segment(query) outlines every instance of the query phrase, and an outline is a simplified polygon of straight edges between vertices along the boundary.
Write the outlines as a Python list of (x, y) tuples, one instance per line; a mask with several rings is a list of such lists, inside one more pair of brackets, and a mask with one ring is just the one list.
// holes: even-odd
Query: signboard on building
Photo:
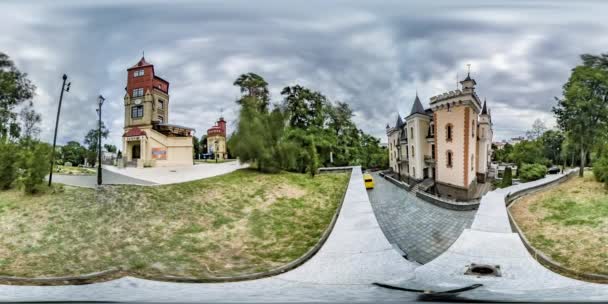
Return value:
[(159, 147), (161, 148), (152, 148), (152, 159), (159, 160), (166, 160), (167, 158), (167, 149), (165, 148)]

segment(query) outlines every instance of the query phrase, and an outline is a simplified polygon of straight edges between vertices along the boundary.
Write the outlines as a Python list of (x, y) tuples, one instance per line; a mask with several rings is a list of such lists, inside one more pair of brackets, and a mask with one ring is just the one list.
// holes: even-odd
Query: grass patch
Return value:
[(53, 171), (54, 173), (66, 175), (95, 175), (96, 173), (96, 169), (92, 168), (76, 167), (71, 166), (55, 165)]
[(261, 174), (247, 168), (217, 177), (179, 184), (149, 187), (135, 186), (107, 186), (99, 190), (65, 186), (62, 191), (55, 191), (36, 196), (27, 196), (16, 190), (0, 192), (0, 275), (23, 276), (63, 276), (94, 272), (117, 266), (139, 276), (169, 275), (205, 278), (248, 274), (271, 269), (285, 264), (301, 256), (316, 243), (329, 224), (348, 184), (349, 174), (322, 174), (312, 179), (308, 175), (291, 173)]
[(584, 178), (575, 177), (564, 183), (544, 191), (529, 195), (523, 198), (512, 207), (510, 211), (516, 221), (534, 247), (540, 250), (565, 267), (581, 272), (603, 274), (608, 274), (608, 192), (604, 185), (595, 181), (592, 172), (586, 170)]

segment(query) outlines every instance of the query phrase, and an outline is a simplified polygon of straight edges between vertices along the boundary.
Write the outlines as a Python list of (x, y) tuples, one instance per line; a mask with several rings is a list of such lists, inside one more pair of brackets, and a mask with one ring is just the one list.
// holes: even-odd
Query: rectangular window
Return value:
[(133, 97), (140, 97), (144, 95), (144, 89), (142, 88), (137, 88), (133, 90), (132, 98)]
[(133, 106), (131, 109), (131, 117), (134, 118), (139, 118), (143, 117), (144, 109), (143, 105), (136, 105), (138, 106)]
[(434, 159), (435, 159), (435, 145), (431, 145), (431, 158)]
[(134, 71), (134, 77), (137, 77), (144, 76), (144, 71), (145, 70), (142, 69)]
[(158, 109), (164, 109), (164, 100), (160, 99), (158, 101)]

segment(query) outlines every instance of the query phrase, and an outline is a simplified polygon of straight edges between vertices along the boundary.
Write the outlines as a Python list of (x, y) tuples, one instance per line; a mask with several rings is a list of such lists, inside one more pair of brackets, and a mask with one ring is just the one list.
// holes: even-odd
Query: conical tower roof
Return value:
[(422, 114), (426, 115), (426, 113), (422, 104), (417, 94), (416, 93), (416, 97), (410, 113), (410, 115), (417, 114)]

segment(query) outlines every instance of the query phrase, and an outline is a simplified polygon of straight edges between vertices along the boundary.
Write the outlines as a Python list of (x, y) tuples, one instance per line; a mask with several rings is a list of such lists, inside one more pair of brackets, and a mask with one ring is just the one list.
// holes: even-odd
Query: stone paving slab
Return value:
[(411, 301), (417, 299), (417, 294), (386, 289), (372, 285), (373, 282), (413, 279), (415, 269), (418, 265), (403, 259), (385, 238), (376, 220), (365, 190), (361, 170), (356, 166), (351, 174), (351, 179), (339, 217), (333, 230), (325, 244), (316, 255), (299, 267), (283, 274), (263, 279), (241, 282), (204, 284), (159, 282), (128, 277), (106, 282), (87, 285), (69, 286), (14, 286), (0, 285), (0, 301), (134, 301), (157, 302), (324, 302), (342, 302)]
[[(508, 225), (508, 218), (504, 218), (506, 214), (505, 198), (507, 194), (520, 190), (554, 181), (560, 176), (549, 176), (542, 180), (498, 190), (482, 198), (479, 211), (471, 228), (465, 230), (455, 243), (443, 254), (431, 262), (416, 269), (415, 279), (391, 282), (397, 285), (409, 288), (417, 288), (437, 290), (472, 284), (483, 284), (482, 287), (460, 294), (467, 300), (502, 301), (593, 301), (608, 302), (608, 285), (584, 282), (562, 276), (549, 270), (533, 259), (517, 234), (504, 228)], [(496, 265), (500, 265), (502, 275), (498, 277), (480, 277), (463, 274), (470, 263)]]
[(409, 192), (374, 174), (375, 189), (367, 191), (378, 221), (388, 240), (399, 247), (407, 256), (411, 260), (420, 263), (427, 263), (446, 251), (460, 235), (464, 229), (470, 227), (475, 214), (475, 210), (467, 211), (459, 211), (442, 208), (421, 199)]

